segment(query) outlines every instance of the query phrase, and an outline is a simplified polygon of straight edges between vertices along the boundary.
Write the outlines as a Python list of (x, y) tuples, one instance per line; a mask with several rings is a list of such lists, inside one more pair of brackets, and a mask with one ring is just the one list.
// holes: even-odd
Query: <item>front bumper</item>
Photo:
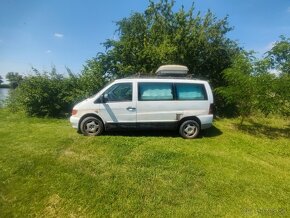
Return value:
[(73, 116), (70, 117), (70, 122), (72, 125), (72, 127), (78, 129), (79, 125), (79, 122), (80, 118)]

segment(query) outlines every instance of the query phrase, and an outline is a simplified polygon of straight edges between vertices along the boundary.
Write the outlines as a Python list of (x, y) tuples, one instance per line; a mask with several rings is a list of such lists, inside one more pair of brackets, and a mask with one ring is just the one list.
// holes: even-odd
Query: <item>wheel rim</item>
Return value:
[(196, 134), (197, 130), (197, 129), (196, 125), (195, 125), (191, 123), (189, 124), (188, 124), (185, 126), (183, 131), (185, 136), (190, 137), (194, 136)]
[(84, 128), (86, 132), (91, 134), (94, 133), (98, 132), (100, 127), (99, 128), (99, 124), (94, 120), (89, 120), (89, 121), (85, 123)]

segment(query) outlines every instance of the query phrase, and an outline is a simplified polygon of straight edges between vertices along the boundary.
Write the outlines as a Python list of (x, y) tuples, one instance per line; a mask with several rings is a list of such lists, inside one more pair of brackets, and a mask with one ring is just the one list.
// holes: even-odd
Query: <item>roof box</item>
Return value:
[(185, 66), (179, 65), (162, 65), (157, 69), (156, 74), (159, 76), (164, 76), (179, 77), (183, 77), (187, 76), (188, 70), (189, 69)]

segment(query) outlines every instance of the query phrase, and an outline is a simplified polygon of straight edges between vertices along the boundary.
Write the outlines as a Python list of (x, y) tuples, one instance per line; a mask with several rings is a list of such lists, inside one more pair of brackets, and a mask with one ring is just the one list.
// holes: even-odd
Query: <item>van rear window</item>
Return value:
[(207, 100), (207, 97), (205, 89), (203, 84), (182, 83), (177, 83), (175, 84), (176, 90), (176, 96), (177, 100)]

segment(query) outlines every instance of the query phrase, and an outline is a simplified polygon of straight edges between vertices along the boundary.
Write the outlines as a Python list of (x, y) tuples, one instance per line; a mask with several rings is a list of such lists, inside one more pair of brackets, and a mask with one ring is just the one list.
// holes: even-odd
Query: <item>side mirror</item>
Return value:
[(104, 103), (108, 102), (108, 94), (106, 93), (102, 95), (102, 103)]

